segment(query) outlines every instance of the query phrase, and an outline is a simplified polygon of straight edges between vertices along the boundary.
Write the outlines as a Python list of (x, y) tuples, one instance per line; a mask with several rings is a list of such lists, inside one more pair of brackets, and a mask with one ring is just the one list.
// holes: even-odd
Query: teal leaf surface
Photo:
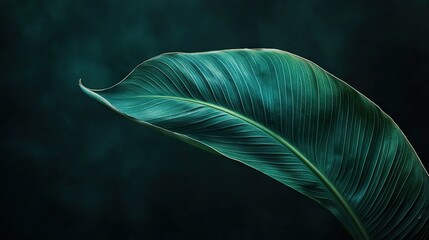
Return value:
[(428, 236), (429, 200), (429, 179), (428, 174), (414, 150), (402, 132), (389, 116), (362, 94), (310, 61), (291, 53), (272, 49), (239, 49), (196, 53), (168, 53), (149, 59), (138, 66), (123, 80), (110, 88), (95, 90), (80, 86), (84, 92), (104, 105), (134, 121), (158, 130), (204, 149), (243, 163), (273, 178), (320, 203), (336, 216), (355, 239), (423, 239)]

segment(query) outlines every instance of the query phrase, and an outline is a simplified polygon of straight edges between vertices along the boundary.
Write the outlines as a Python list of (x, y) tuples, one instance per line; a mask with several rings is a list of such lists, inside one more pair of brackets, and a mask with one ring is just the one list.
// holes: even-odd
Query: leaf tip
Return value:
[(83, 85), (82, 80), (83, 79), (79, 79), (79, 86), (83, 92), (91, 98), (95, 100), (103, 105), (105, 105), (113, 109), (115, 109), (106, 99), (96, 92), (102, 91), (103, 90), (99, 90), (88, 88), (87, 87)]
[(79, 86), (82, 91), (86, 94), (91, 97), (95, 97), (93, 95), (95, 94), (92, 90), (84, 86), (82, 82), (82, 79), (79, 79)]

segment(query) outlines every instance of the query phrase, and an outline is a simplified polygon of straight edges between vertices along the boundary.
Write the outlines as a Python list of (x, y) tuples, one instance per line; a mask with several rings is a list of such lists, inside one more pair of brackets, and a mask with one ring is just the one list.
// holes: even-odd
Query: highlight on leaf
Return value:
[(123, 80), (110, 88), (95, 90), (80, 85), (84, 92), (102, 104), (134, 121), (180, 139), (193, 145), (243, 163), (273, 178), (318, 202), (334, 214), (355, 239), (426, 239), (429, 233), (429, 177), (417, 154), (394, 121), (376, 105), (356, 90), (310, 61), (290, 53), (273, 49), (238, 49), (197, 53), (171, 53), (159, 55), (140, 64)]

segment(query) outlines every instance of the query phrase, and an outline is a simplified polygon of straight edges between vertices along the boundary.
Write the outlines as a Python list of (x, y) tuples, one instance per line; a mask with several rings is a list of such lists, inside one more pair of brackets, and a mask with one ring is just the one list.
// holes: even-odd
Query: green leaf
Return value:
[(356, 90), (310, 61), (284, 51), (268, 49), (254, 50), (244, 49), (194, 53), (171, 53), (158, 56), (144, 62), (137, 67), (123, 80), (110, 88), (95, 90), (81, 86), (83, 91), (96, 100), (130, 119), (163, 132), (192, 144), (245, 164), (275, 179), (320, 203), (339, 219), (355, 239), (423, 239), (428, 236), (429, 200), (429, 177), (416, 153), (397, 125), (376, 105)]

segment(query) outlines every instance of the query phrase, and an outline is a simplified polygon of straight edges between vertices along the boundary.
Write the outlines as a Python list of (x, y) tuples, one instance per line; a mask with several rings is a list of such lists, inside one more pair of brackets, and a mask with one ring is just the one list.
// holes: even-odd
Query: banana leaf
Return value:
[(168, 53), (149, 59), (138, 66), (124, 79), (112, 87), (96, 90), (80, 85), (83, 91), (91, 97), (129, 119), (177, 138), (201, 148), (240, 162), (261, 172), (313, 199), (334, 214), (355, 239), (424, 239), (428, 237), (429, 199), (429, 176), (419, 158), (407, 139), (392, 119), (370, 100), (347, 84), (308, 60), (290, 53), (273, 49), (239, 49), (196, 53)]

